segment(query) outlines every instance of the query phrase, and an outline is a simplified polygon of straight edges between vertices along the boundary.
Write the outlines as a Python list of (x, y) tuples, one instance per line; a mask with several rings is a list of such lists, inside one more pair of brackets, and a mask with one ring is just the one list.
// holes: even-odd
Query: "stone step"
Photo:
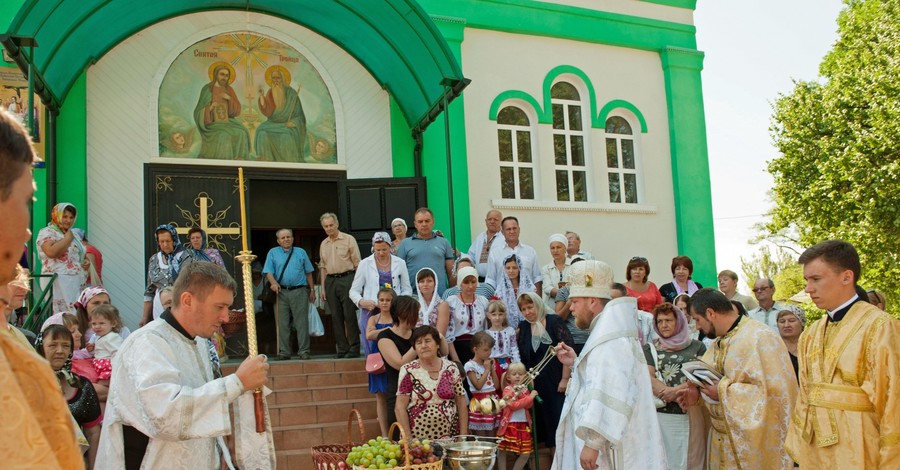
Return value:
[(309, 402), (329, 401), (340, 400), (357, 400), (374, 399), (375, 396), (369, 393), (368, 383), (363, 384), (356, 384), (336, 386), (303, 387), (293, 388), (273, 389), (274, 393), (269, 396), (268, 402), (270, 406), (277, 404), (280, 405), (294, 403), (299, 404)]
[(273, 427), (335, 422), (346, 420), (351, 410), (355, 408), (359, 411), (363, 419), (376, 419), (376, 403), (373, 395), (372, 398), (362, 399), (353, 399), (303, 403), (269, 404), (269, 413)]

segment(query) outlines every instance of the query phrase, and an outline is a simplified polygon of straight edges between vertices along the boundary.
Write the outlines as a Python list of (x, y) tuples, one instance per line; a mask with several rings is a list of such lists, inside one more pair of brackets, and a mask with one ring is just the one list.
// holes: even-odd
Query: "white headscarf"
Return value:
[[(533, 351), (537, 351), (541, 344), (552, 344), (552, 340), (549, 334), (546, 330), (544, 323), (547, 313), (542, 299), (535, 292), (526, 292), (519, 295), (516, 303), (526, 297), (534, 304), (537, 314), (534, 322), (529, 321), (531, 328), (531, 343)], [(526, 322), (529, 319), (525, 318)]]
[(430, 271), (435, 281), (435, 290), (432, 295), (431, 301), (427, 303), (420, 291), (416, 289), (420, 307), (419, 314), (419, 325), (426, 325), (435, 326), (437, 325), (432, 325), (429, 318), (430, 314), (441, 301), (440, 296), (437, 291), (437, 281), (438, 277), (433, 269), (425, 267), (418, 271), (415, 278), (415, 282), (418, 283), (419, 276), (424, 271)]

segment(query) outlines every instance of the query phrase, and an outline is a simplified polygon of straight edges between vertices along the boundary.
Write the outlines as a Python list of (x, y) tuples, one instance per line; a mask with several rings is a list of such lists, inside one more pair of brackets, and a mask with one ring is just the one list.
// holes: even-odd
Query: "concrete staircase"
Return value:
[[(348, 439), (348, 418), (352, 409), (357, 409), (362, 417), (365, 432), (364, 441), (377, 436), (379, 431), (376, 415), (375, 396), (368, 392), (368, 377), (365, 371), (365, 359), (343, 359), (324, 358), (305, 361), (272, 361), (268, 386), (273, 392), (267, 399), (273, 429), (273, 435), (279, 469), (294, 470), (315, 470), (311, 456), (311, 448), (316, 445), (346, 443)], [(546, 449), (541, 448), (539, 453), (541, 470), (550, 469), (550, 459)], [(237, 367), (236, 361), (222, 365), (223, 373), (228, 374), (233, 373)], [(352, 440), (359, 441), (358, 426), (355, 420), (352, 424)]]

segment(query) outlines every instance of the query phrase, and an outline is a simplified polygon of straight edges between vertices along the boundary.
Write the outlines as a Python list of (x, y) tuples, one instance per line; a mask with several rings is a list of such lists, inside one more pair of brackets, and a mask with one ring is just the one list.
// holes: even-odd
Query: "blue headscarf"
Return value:
[(193, 259), (197, 261), (201, 261), (212, 262), (212, 260), (205, 251), (208, 247), (208, 238), (207, 234), (203, 229), (199, 229), (202, 239), (201, 245), (199, 249), (194, 249), (192, 243), (191, 245), (189, 240), (189, 245), (187, 245), (186, 249)]

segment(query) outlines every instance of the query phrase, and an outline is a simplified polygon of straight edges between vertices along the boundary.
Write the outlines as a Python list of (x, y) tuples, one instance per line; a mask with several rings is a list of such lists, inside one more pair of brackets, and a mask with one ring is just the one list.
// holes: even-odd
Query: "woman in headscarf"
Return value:
[(440, 296), (437, 295), (436, 288), (437, 275), (431, 268), (425, 267), (418, 271), (416, 275), (417, 293), (420, 308), (419, 313), (419, 319), (416, 326), (427, 325), (437, 327), (439, 323), (445, 325), (449, 324), (449, 311), (447, 311), (447, 316), (441, 320), (440, 315), (441, 311), (440, 307), (443, 302)]
[(790, 359), (796, 375), (798, 376), (799, 367), (797, 354), (797, 350), (799, 338), (805, 326), (806, 318), (805, 312), (799, 307), (791, 305), (777, 313), (777, 320), (778, 329), (788, 351)]
[(190, 245), (186, 250), (192, 259), (198, 261), (205, 261), (214, 263), (224, 268), (225, 266), (223, 259), (218, 249), (208, 247), (208, 236), (205, 231), (198, 227), (193, 227), (188, 233)]
[(400, 218), (394, 218), (391, 223), (391, 231), (395, 238), (391, 243), (391, 254), (396, 254), (399, 249), (400, 245), (406, 237), (408, 228), (404, 219)]
[(164, 310), (159, 299), (159, 291), (163, 288), (174, 284), (183, 262), (188, 261), (189, 257), (179, 239), (175, 227), (170, 224), (164, 224), (157, 227), (153, 233), (160, 251), (149, 258), (148, 267), (147, 287), (144, 294), (143, 314), (140, 327), (157, 318)]
[(503, 274), (496, 293), (497, 297), (505, 303), (507, 307), (507, 318), (510, 326), (517, 329), (523, 318), (523, 316), (518, 307), (518, 300), (522, 293), (536, 292), (536, 287), (526, 270), (521, 269), (522, 262), (518, 255), (513, 254), (503, 260)]
[(72, 417), (81, 429), (88, 444), (88, 469), (93, 468), (100, 436), (102, 417), (100, 403), (97, 394), (89, 380), (72, 372), (72, 354), (74, 340), (71, 333), (65, 326), (54, 324), (44, 329), (39, 337), (35, 346), (37, 352), (47, 360), (51, 368), (56, 374), (60, 389), (67, 402)]
[(669, 468), (675, 470), (701, 468), (705, 459), (706, 444), (703, 429), (692, 429), (691, 417), (680, 407), (676, 401), (678, 391), (690, 386), (681, 370), (682, 364), (701, 358), (707, 349), (702, 342), (692, 339), (686, 316), (681, 310), (670, 303), (664, 302), (653, 309), (653, 328), (658, 337), (643, 346), (644, 354), (648, 365), (652, 389), (655, 396), (662, 400), (663, 406), (657, 408), (657, 415), (662, 432)]
[(460, 269), (457, 277), (460, 290), (459, 294), (448, 298), (440, 304), (437, 329), (443, 335), (451, 345), (450, 356), (452, 360), (465, 364), (474, 356), (471, 346), (472, 336), (479, 331), (484, 330), (488, 303), (488, 299), (477, 294), (478, 278), (475, 268), (466, 266)]
[[(407, 266), (404, 260), (391, 254), (390, 236), (385, 232), (375, 232), (372, 239), (372, 255), (361, 260), (356, 270), (349, 294), (351, 300), (361, 311), (359, 322), (362, 343), (367, 346), (368, 342), (365, 337), (367, 324), (372, 312), (377, 308), (378, 293), (381, 288), (386, 287), (392, 288), (399, 295), (411, 295), (412, 291)], [(368, 356), (372, 351), (365, 346), (365, 352)]]
[[(49, 224), (38, 232), (36, 243), (42, 267), (42, 274), (56, 274), (57, 277), (53, 284), (53, 309), (54, 313), (63, 311), (74, 312), (74, 304), (86, 280), (86, 269), (89, 263), (85, 257), (85, 248), (81, 240), (72, 229), (76, 220), (77, 212), (76, 208), (70, 203), (59, 203), (51, 209), (51, 220)], [(45, 289), (49, 283), (49, 278), (41, 278), (41, 286)]]
[[(541, 297), (533, 291), (520, 294), (516, 303), (525, 320), (519, 324), (518, 344), (521, 361), (528, 370), (540, 363), (551, 346), (555, 346), (562, 342), (569, 344), (573, 343), (571, 335), (564, 321), (558, 315), (549, 315)], [(544, 423), (542, 427), (544, 442), (547, 447), (555, 449), (555, 437), (565, 398), (565, 392), (571, 373), (570, 367), (564, 367), (558, 360), (550, 360), (534, 381), (534, 387), (544, 403), (539, 404), (540, 414)]]

